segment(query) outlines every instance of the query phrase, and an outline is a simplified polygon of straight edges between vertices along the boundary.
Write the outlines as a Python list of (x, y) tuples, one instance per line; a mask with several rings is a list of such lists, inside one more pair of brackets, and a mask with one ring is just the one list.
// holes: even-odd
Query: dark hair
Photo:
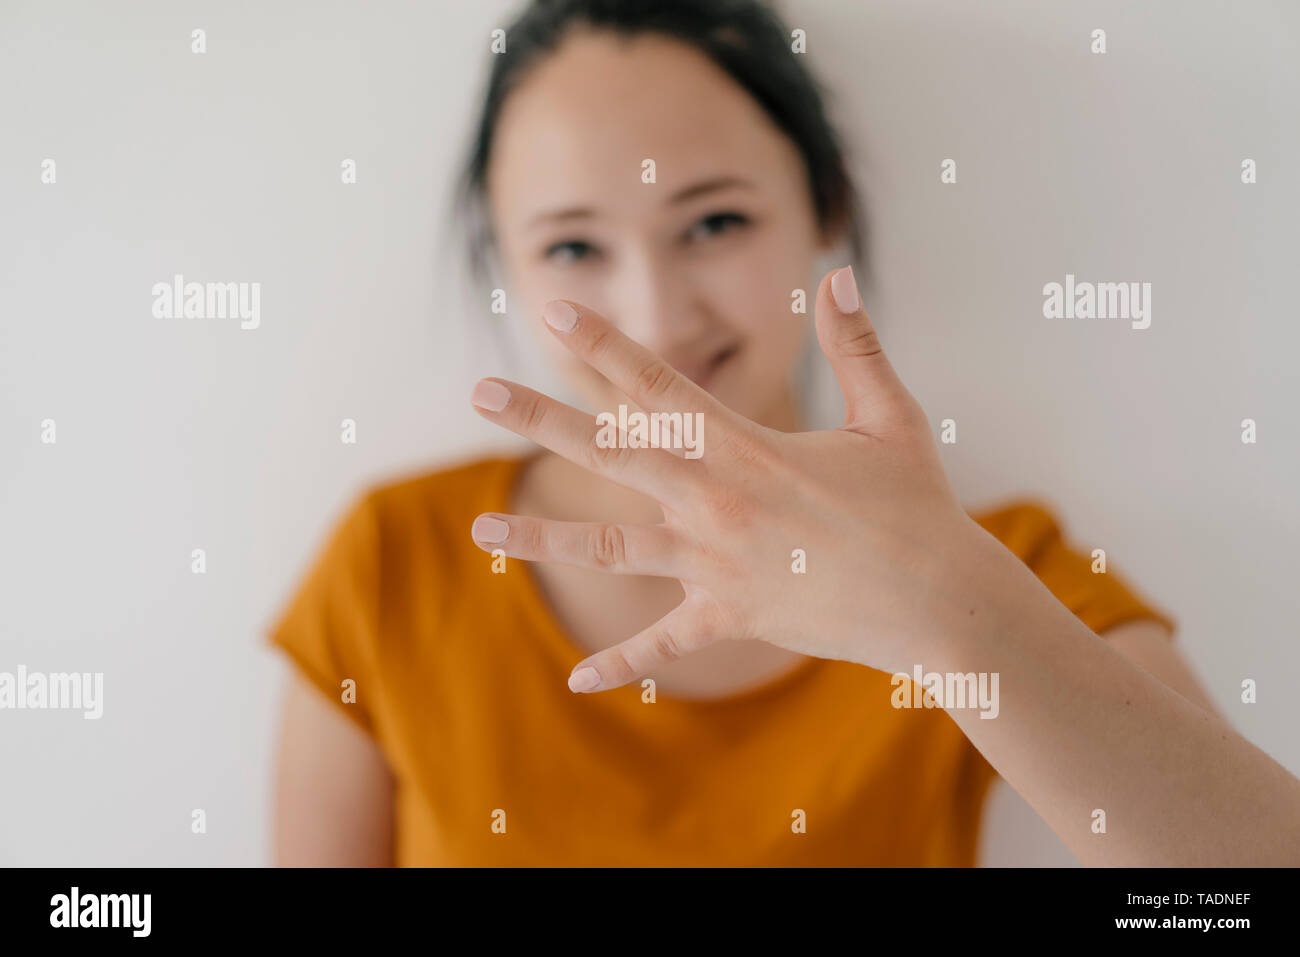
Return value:
[(775, 12), (760, 0), (534, 0), (506, 30), (506, 51), (495, 54), (471, 150), (462, 174), (455, 203), (471, 229), (467, 255), (473, 275), (481, 281), (487, 274), (487, 254), (494, 240), (485, 206), (486, 176), (498, 115), (505, 98), (534, 64), (557, 47), (568, 31), (578, 25), (629, 35), (653, 31), (679, 39), (702, 51), (746, 90), (796, 145), (804, 159), (818, 223), (825, 232), (843, 230), (855, 262), (862, 262), (865, 242), (859, 196), (848, 173), (843, 150), (826, 114), (818, 83), (790, 47), (790, 33)]

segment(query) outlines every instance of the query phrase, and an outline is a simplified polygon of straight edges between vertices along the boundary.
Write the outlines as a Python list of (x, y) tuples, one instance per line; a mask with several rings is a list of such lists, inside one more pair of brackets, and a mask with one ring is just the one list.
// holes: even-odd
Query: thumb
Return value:
[(912, 399), (884, 354), (880, 341), (861, 302), (852, 268), (847, 266), (827, 274), (820, 283), (815, 308), (815, 325), (820, 346), (830, 363), (842, 390), (846, 408), (846, 426), (880, 427), (888, 424), (888, 417)]

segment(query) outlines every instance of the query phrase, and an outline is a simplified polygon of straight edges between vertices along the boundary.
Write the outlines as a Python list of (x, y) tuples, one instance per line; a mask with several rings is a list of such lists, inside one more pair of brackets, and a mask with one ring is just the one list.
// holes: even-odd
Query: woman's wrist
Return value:
[(1017, 630), (1070, 627), (1079, 623), (1016, 555), (967, 516), (958, 532), (926, 573), (933, 595), (932, 607), (923, 611), (927, 626), (917, 629), (915, 641), (902, 651), (902, 658), (890, 672), (912, 674), (919, 664), (923, 672), (965, 673), (986, 671), (1008, 635)]

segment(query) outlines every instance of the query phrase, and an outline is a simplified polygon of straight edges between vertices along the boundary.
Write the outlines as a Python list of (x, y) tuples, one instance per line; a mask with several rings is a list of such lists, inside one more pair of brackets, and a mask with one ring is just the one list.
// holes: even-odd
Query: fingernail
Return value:
[(568, 685), (572, 692), (579, 693), (590, 691), (596, 688), (600, 683), (599, 673), (593, 667), (584, 667), (573, 672), (569, 678)]
[(846, 266), (834, 273), (831, 279), (831, 291), (832, 297), (840, 311), (844, 313), (855, 313), (860, 308), (860, 301), (855, 279), (851, 266)]
[(471, 395), (471, 403), (487, 411), (498, 412), (505, 408), (510, 398), (510, 393), (508, 389), (499, 383), (487, 380), (480, 380), (475, 386)]
[(509, 532), (509, 526), (506, 522), (487, 516), (479, 516), (472, 525), (472, 536), (475, 540), (487, 543), (498, 543), (503, 542), (507, 539)]
[(579, 316), (570, 304), (562, 300), (554, 300), (545, 304), (542, 310), (542, 315), (548, 325), (560, 332), (570, 332), (574, 327)]

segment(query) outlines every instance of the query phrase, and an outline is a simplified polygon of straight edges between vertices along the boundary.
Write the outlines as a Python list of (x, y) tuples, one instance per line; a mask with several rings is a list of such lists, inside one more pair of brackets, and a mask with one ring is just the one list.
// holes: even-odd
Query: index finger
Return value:
[(718, 422), (730, 420), (734, 414), (705, 390), (675, 369), (656, 354), (625, 335), (606, 319), (594, 311), (566, 300), (552, 300), (543, 307), (542, 316), (566, 347), (597, 371), (641, 408), (649, 412), (704, 413)]

